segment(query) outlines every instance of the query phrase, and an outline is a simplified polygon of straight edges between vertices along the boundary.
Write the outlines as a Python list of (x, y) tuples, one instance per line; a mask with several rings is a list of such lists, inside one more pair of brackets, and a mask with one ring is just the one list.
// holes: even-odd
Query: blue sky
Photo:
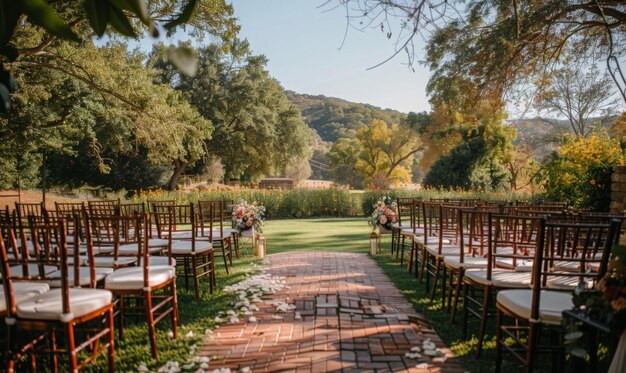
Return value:
[(378, 30), (358, 31), (350, 28), (345, 44), (340, 48), (345, 32), (345, 11), (341, 8), (332, 10), (331, 6), (320, 7), (326, 0), (231, 0), (241, 27), (240, 37), (248, 39), (255, 54), (263, 54), (269, 59), (268, 70), (287, 89), (301, 93), (326, 95), (406, 112), (428, 110), (429, 106), (426, 96), (425, 89), (429, 75), (428, 70), (418, 65), (414, 73), (405, 66), (406, 59), (401, 55), (383, 65), (372, 70), (366, 69), (388, 58), (393, 52), (393, 44)]

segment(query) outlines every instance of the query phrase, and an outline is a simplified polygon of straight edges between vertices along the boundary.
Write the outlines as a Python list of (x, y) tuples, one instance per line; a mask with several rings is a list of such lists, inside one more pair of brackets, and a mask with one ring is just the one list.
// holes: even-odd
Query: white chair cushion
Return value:
[[(144, 287), (144, 268), (141, 266), (137, 266), (133, 267), (128, 267), (117, 269), (105, 279), (105, 288), (111, 290), (142, 290)], [(149, 268), (148, 287), (154, 287), (163, 284), (171, 279), (175, 278), (175, 267), (169, 266), (154, 266)]]
[(127, 266), (133, 264), (137, 262), (137, 258), (129, 256), (121, 256), (116, 259), (112, 256), (94, 256), (94, 266), (97, 267), (112, 268), (116, 266), (121, 267)]
[[(165, 265), (176, 266), (176, 260), (175, 258), (171, 258), (169, 265), (168, 262), (168, 257), (166, 256), (150, 256), (149, 259), (149, 266), (160, 266)], [(139, 262), (140, 267), (143, 263), (143, 257), (141, 257)]]
[[(124, 244), (119, 246), (118, 249), (118, 254), (129, 255), (137, 254), (139, 249), (137, 243), (130, 243), (128, 244)], [(164, 246), (150, 246), (150, 243), (148, 247), (150, 253), (154, 253), (162, 251), (164, 248)]]
[(446, 256), (444, 260), (445, 265), (452, 269), (469, 268), (486, 268), (488, 262), (487, 258), (481, 257), (477, 257), (465, 256), (463, 264), (460, 262), (460, 258), (457, 256)]
[(156, 238), (150, 238), (148, 241), (148, 247), (151, 248), (167, 248), (169, 244), (169, 240), (168, 239)]
[(176, 231), (172, 232), (172, 239), (174, 240), (187, 239), (191, 239), (193, 235), (191, 231)]
[[(50, 287), (47, 283), (41, 282), (17, 281), (13, 281), (12, 283), (15, 303), (18, 304), (30, 298), (44, 293), (48, 291)], [(0, 290), (0, 313), (4, 313), (6, 310), (6, 300), (4, 290), (3, 286)]]
[[(563, 290), (573, 290), (579, 285), (580, 279), (578, 276), (549, 276), (546, 283), (548, 288), (552, 289)], [(585, 289), (592, 289), (595, 283), (592, 278), (584, 278)]]
[[(16, 277), (25, 276), (22, 265), (15, 265), (10, 267), (10, 271), (11, 277)], [(37, 263), (27, 263), (28, 276), (39, 276), (39, 268)], [(44, 270), (44, 275), (48, 275), (53, 272), (57, 270), (57, 267), (52, 265), (44, 265), (43, 272)], [(0, 272), (0, 278), (2, 278), (2, 274)]]
[[(113, 252), (113, 247), (111, 246), (94, 246), (93, 249), (94, 254), (97, 255), (108, 254)], [(80, 253), (87, 253), (88, 249), (88, 245), (85, 243), (80, 243), (79, 250)], [(69, 245), (68, 248), (68, 256), (73, 256), (74, 254), (74, 249), (73, 245)]]
[[(73, 266), (69, 266), (68, 269), (68, 277), (70, 286), (88, 286), (91, 280), (90, 269), (89, 267), (79, 267), (79, 284), (75, 284), (75, 280), (74, 276), (75, 270)], [(98, 282), (102, 280), (113, 272), (113, 268), (99, 267), (94, 268), (95, 272), (95, 281)], [(55, 279), (50, 282), (50, 286), (54, 288), (61, 287), (61, 279)], [(51, 277), (61, 277), (61, 270), (57, 270), (49, 275)]]
[(431, 255), (436, 256), (442, 255), (443, 256), (458, 256), (460, 251), (460, 249), (457, 245), (443, 244), (442, 247), (441, 254), (439, 254), (439, 249), (438, 244), (434, 243), (433, 245), (429, 243), (426, 247), (427, 252)]
[(483, 270), (476, 270), (465, 273), (465, 278), (481, 285), (498, 287), (499, 288), (529, 288), (531, 281), (531, 272), (522, 272), (500, 269), (492, 269), (492, 279), (487, 281), (487, 269)]
[(510, 270), (514, 270), (520, 272), (528, 272), (532, 271), (533, 267), (533, 260), (529, 259), (516, 259), (514, 266), (513, 263), (513, 258), (509, 258), (497, 257), (495, 261), (496, 266), (505, 269)]
[(95, 289), (69, 288), (69, 292), (70, 314), (63, 314), (63, 301), (61, 289), (52, 289), (40, 295), (28, 299), (16, 305), (16, 313), (19, 318), (41, 320), (55, 320), (63, 322), (69, 322), (73, 319), (83, 316), (101, 309), (111, 304), (112, 298), (112, 294), (109, 290)]
[[(539, 321), (545, 324), (557, 325), (561, 324), (562, 312), (574, 308), (573, 298), (571, 294), (562, 292), (542, 290), (540, 294), (539, 311)], [(524, 290), (519, 289), (515, 290), (503, 290), (497, 293), (497, 302), (508, 310), (519, 316), (520, 318), (529, 320), (531, 313), (533, 291), (529, 289)]]
[[(183, 255), (192, 253), (192, 241), (182, 240), (177, 240), (172, 242), (172, 255)], [(209, 242), (205, 240), (195, 240), (195, 253), (203, 253), (213, 249), (213, 245)]]

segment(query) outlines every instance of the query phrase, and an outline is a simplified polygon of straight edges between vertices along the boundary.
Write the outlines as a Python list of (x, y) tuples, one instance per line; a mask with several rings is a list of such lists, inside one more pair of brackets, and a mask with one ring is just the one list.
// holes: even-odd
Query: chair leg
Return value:
[[(421, 251), (421, 266), (419, 278), (418, 282), (421, 286), (423, 279), (424, 273), (426, 269), (426, 261), (428, 260), (427, 255), (428, 255), (423, 246), (422, 247), (418, 249)], [(428, 284), (426, 284), (427, 289), (428, 288)]]
[(187, 257), (183, 257), (184, 269), (184, 277), (185, 287), (185, 291), (188, 291), (189, 289), (188, 276), (189, 278), (189, 258)]
[(434, 270), (432, 291), (431, 293), (430, 302), (433, 302), (436, 294), (439, 277), (439, 273), (440, 267), (439, 258), (435, 257), (434, 260)]
[(210, 268), (211, 272), (210, 277), (210, 285), (211, 293), (212, 293), (214, 288), (216, 285), (215, 266), (215, 257), (214, 252), (211, 252), (209, 257), (210, 259)]
[[(58, 371), (58, 357), (56, 353), (55, 353), (57, 349), (56, 332), (53, 328), (50, 332), (50, 346), (52, 357), (52, 371), (53, 373), (57, 373)], [(36, 372), (36, 367), (35, 370)]]
[(469, 314), (468, 305), (468, 301), (469, 285), (463, 286), (464, 300), (463, 311), (462, 332), (462, 339), (467, 340), (468, 318)]
[(145, 291), (144, 294), (146, 302), (145, 301), (147, 321), (148, 325), (150, 342), (151, 346), (152, 355), (155, 360), (158, 360), (158, 354), (156, 342), (155, 329), (154, 315), (152, 311), (152, 297), (150, 291)]
[(486, 329), (491, 295), (492, 291), (490, 286), (486, 286), (484, 289), (483, 302), (481, 317), (479, 330), (477, 350), (476, 351), (476, 357), (479, 358), (482, 352), (484, 338), (486, 333)]
[(112, 305), (108, 312), (108, 320), (109, 334), (108, 336), (109, 340), (108, 353), (108, 357), (109, 373), (115, 373), (115, 353), (114, 330), (114, 314)]
[(70, 371), (74, 373), (78, 372), (78, 366), (76, 353), (75, 349), (75, 345), (74, 326), (72, 322), (66, 324), (66, 334), (67, 351), (68, 355)]
[(407, 260), (409, 261), (408, 266), (408, 272), (411, 273), (413, 269), (414, 265), (414, 255), (413, 246), (414, 248), (413, 238), (411, 238), (410, 241), (409, 259)]
[(119, 299), (119, 323), (118, 328), (119, 332), (118, 332), (120, 340), (120, 341), (124, 341), (124, 325), (125, 321), (124, 316), (124, 306), (125, 308), (124, 300), (124, 296), (120, 294)]
[(452, 301), (451, 307), (451, 311), (450, 324), (454, 324), (460, 295), (463, 278), (464, 272), (465, 271), (461, 268), (457, 274), (457, 280), (454, 289), (454, 297)]
[(226, 249), (224, 241), (222, 241), (221, 244), (222, 254), (224, 262), (226, 273), (229, 274), (228, 261), (227, 263), (226, 253)]
[(173, 338), (177, 340), (177, 329), (179, 320), (178, 307), (176, 288), (176, 281), (172, 281), (171, 286), (171, 294), (173, 298), (172, 301), (173, 312), (172, 313), (172, 326)]
[(240, 257), (239, 247), (237, 238), (232, 234), (229, 239), (232, 240), (233, 245), (235, 249), (235, 254), (237, 259), (241, 258)]
[(502, 337), (502, 329), (501, 331), (502, 323), (502, 318), (503, 316), (501, 311), (497, 308), (496, 321), (496, 350), (495, 373), (501, 373), (502, 355), (502, 347), (503, 349), (502, 342), (503, 344)]
[(192, 262), (192, 266), (193, 278), (194, 289), (195, 299), (197, 303), (200, 303), (199, 284), (197, 270), (198, 265), (197, 261), (197, 257), (195, 255), (191, 258)]
[(228, 253), (229, 263), (231, 267), (233, 264), (232, 260), (233, 258), (232, 247), (232, 243), (230, 239), (229, 237), (227, 240)]
[(442, 303), (442, 309), (446, 307), (446, 303), (447, 283), (446, 284), (447, 276), (447, 268), (443, 262), (443, 259), (441, 259), (438, 264), (442, 269), (441, 289)]
[(525, 369), (525, 373), (533, 373), (534, 365), (537, 353), (536, 348), (538, 338), (541, 326), (540, 324), (531, 322), (529, 326), (528, 342), (526, 354)]

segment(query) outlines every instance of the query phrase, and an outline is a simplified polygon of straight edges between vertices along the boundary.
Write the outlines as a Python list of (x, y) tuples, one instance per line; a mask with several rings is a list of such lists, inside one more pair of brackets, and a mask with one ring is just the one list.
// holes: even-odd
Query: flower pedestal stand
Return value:
[(240, 244), (243, 250), (247, 253), (247, 249), (246, 246), (245, 241), (250, 243), (250, 252), (253, 253), (256, 249), (257, 241), (256, 243), (257, 237), (254, 227), (252, 227), (244, 230), (240, 230), (240, 237), (241, 239)]

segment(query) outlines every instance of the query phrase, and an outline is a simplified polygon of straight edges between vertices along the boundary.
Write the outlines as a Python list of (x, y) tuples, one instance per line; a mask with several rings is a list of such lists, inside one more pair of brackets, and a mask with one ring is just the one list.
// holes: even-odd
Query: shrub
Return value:
[(606, 133), (594, 134), (587, 138), (571, 137), (566, 138), (562, 146), (544, 163), (542, 176), (545, 186), (547, 199), (567, 201), (575, 208), (584, 209), (591, 209), (597, 211), (608, 211), (610, 202), (612, 167), (624, 164), (624, 151), (617, 140), (610, 138)]
[(174, 199), (180, 203), (196, 202), (200, 200), (230, 200), (237, 201), (242, 198), (250, 202), (255, 202), (266, 207), (266, 218), (290, 218), (332, 216), (363, 216), (360, 194), (334, 188), (328, 189), (295, 189), (291, 190), (269, 189), (218, 189), (189, 192), (170, 192), (161, 190), (147, 191), (141, 191), (133, 196), (134, 201), (149, 201)]

